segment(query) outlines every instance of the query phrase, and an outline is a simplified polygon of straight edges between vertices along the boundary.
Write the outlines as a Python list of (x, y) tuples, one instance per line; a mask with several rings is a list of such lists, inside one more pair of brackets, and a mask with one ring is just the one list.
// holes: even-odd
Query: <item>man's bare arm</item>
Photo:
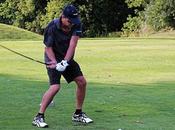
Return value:
[(45, 47), (45, 51), (48, 57), (51, 61), (48, 63), (51, 64), (46, 67), (50, 68), (55, 68), (57, 63), (54, 52), (53, 51), (52, 47)]
[(64, 60), (70, 61), (69, 60), (71, 59), (74, 54), (78, 41), (79, 40), (79, 36), (72, 36), (70, 42), (70, 44), (65, 57), (64, 56)]

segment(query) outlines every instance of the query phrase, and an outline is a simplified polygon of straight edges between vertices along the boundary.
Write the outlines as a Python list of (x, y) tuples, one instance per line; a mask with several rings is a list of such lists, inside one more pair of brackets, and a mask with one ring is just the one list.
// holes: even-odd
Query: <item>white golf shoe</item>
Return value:
[(42, 128), (47, 128), (48, 126), (47, 122), (46, 124), (44, 118), (45, 117), (40, 116), (36, 116), (33, 121), (32, 124), (34, 126), (36, 126)]
[(87, 123), (85, 124), (91, 123), (94, 121), (88, 117), (87, 116), (84, 112), (79, 113), (81, 114), (76, 114), (74, 113), (72, 117), (72, 121), (78, 122)]

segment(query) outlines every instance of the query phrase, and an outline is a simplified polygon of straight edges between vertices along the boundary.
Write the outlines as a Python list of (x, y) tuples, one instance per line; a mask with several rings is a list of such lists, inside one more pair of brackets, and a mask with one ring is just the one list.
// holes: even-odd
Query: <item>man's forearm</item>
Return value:
[(48, 57), (52, 62), (56, 62), (55, 54), (54, 53), (52, 47), (45, 47), (45, 51)]
[(64, 60), (65, 60), (69, 61), (72, 57), (74, 54), (77, 44), (79, 37), (80, 36), (72, 36), (69, 47), (67, 51), (65, 58), (64, 56)]

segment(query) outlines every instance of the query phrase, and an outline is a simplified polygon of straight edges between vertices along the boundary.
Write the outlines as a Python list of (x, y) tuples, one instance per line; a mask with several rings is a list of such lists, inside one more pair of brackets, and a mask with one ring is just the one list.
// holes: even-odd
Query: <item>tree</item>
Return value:
[[(136, 8), (135, 11), (136, 16), (128, 18), (128, 22), (125, 23), (123, 29), (123, 30), (127, 35), (129, 31), (130, 32), (134, 32), (138, 33), (142, 31), (143, 29), (148, 30), (158, 31), (164, 28), (169, 27), (175, 27), (175, 18), (174, 20), (175, 14), (175, 4), (174, 0), (153, 0), (155, 1), (147, 0), (137, 0), (129, 1), (131, 0), (126, 0), (127, 3), (130, 8)], [(137, 10), (139, 9), (137, 8), (141, 9), (142, 6), (142, 10)], [(151, 29), (146, 29), (146, 28), (150, 28)], [(138, 26), (135, 26), (136, 25)]]
[(8, 24), (13, 24), (16, 19), (17, 15), (15, 12), (18, 11), (17, 6), (17, 5), (19, 2), (19, 0), (14, 1), (12, 0), (7, 0), (4, 2), (0, 3), (0, 18), (1, 16), (0, 22)]
[(105, 36), (109, 34), (107, 33), (118, 31), (120, 31), (122, 27), (124, 22), (126, 22), (126, 19), (129, 13), (133, 14), (132, 9), (128, 9), (127, 4), (121, 0), (89, 0), (87, 1), (86, 1), (79, 3), (80, 12), (81, 16), (84, 26), (84, 32), (85, 36), (95, 37), (96, 36)]
[(48, 23), (49, 22), (53, 19), (59, 17), (64, 6), (67, 4), (73, 3), (79, 10), (83, 25), (84, 35), (85, 36), (91, 37), (100, 36), (105, 36), (109, 34), (107, 33), (118, 31), (120, 31), (122, 27), (124, 22), (126, 22), (128, 14), (133, 14), (133, 9), (128, 8), (126, 3), (122, 0), (43, 0), (14, 0), (16, 1), (11, 0), (7, 0), (1, 3), (0, 4), (0, 22), (6, 23), (8, 24), (12, 24), (16, 26), (21, 27), (34, 32), (41, 33), (42, 35), (43, 30)]
[(60, 16), (61, 12), (65, 5), (71, 3), (71, 0), (51, 0), (51, 1), (47, 3), (47, 7), (45, 8), (46, 12), (46, 14), (42, 16), (41, 21), (42, 21), (41, 24), (42, 22), (42, 27), (45, 27), (52, 19), (57, 18)]

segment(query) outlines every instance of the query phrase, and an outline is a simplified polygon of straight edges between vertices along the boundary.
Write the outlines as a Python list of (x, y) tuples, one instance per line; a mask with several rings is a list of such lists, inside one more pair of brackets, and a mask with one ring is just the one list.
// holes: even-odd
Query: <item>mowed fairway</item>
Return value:
[[(48, 108), (46, 114), (46, 120), (50, 127), (49, 130), (119, 130), (175, 130), (175, 61), (175, 39), (94, 39), (82, 39), (79, 42), (75, 57), (75, 58), (80, 64), (84, 74), (88, 81), (87, 94), (84, 106), (84, 110), (94, 121), (94, 123), (87, 125), (76, 124), (71, 121), (71, 116), (74, 111), (75, 97), (75, 83), (68, 84), (62, 78), (62, 88), (55, 98), (55, 107)], [(38, 128), (32, 126), (31, 123), (35, 115), (38, 111), (41, 98), (43, 94), (48, 88), (47, 76), (45, 66), (26, 59), (10, 52), (0, 47), (0, 130), (37, 130)], [(44, 47), (41, 41), (1, 41), (0, 44), (15, 50), (26, 55), (42, 61), (43, 59), (43, 51)]]

